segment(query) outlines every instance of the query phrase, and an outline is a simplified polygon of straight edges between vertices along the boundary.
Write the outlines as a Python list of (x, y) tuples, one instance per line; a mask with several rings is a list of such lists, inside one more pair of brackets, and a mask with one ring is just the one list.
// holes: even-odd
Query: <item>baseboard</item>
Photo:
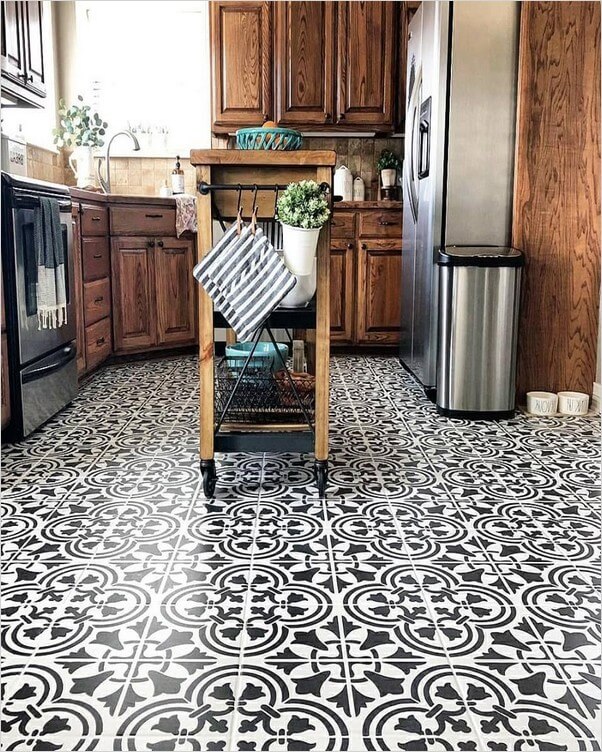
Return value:
[(602, 405), (602, 384), (598, 382), (594, 382), (593, 386), (592, 403), (592, 408), (597, 409), (595, 410), (600, 410)]

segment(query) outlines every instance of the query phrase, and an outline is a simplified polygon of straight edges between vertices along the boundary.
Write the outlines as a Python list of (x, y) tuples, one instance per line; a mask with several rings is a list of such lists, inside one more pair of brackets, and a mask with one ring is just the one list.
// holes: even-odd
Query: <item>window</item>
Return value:
[[(109, 124), (108, 134), (128, 128), (135, 132), (141, 144), (140, 156), (172, 156), (178, 153), (185, 155), (192, 148), (203, 148), (211, 145), (208, 3), (202, 1), (114, 2), (87, 0), (77, 3), (77, 91), (83, 95)], [(111, 150), (114, 154), (128, 155), (133, 153), (127, 139), (118, 139)]]

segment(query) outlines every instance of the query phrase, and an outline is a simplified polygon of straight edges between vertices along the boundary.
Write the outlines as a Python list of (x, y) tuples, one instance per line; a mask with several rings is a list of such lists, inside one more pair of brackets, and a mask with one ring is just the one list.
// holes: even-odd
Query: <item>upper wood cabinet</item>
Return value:
[(1, 2), (2, 22), (0, 64), (2, 75), (2, 102), (22, 106), (43, 107), (46, 93), (44, 46), (42, 19), (42, 2), (28, 1), (30, 2)]
[(299, 0), (267, 3), (213, 0), (211, 4), (211, 36), (213, 76), (213, 130), (217, 133), (232, 132), (240, 127), (259, 126), (267, 119), (274, 119), (280, 126), (306, 130), (394, 131), (400, 120), (395, 115), (403, 110), (398, 101), (401, 50), (405, 45), (402, 28), (407, 21), (405, 3), (382, 0), (325, 2)]
[(271, 3), (252, 0), (248, 2), (235, 2), (231, 0), (213, 0), (211, 4), (210, 22), (212, 83), (213, 129), (217, 132), (228, 132), (240, 127), (259, 125), (273, 117), (272, 100), (272, 22)]
[(280, 2), (275, 4), (276, 26), (276, 117), (279, 125), (297, 127), (332, 125), (333, 121), (335, 60), (335, 25), (335, 10), (333, 2)]
[(338, 67), (337, 110), (336, 123), (343, 125), (357, 125), (365, 128), (388, 129), (393, 128), (393, 118), (395, 85), (394, 26), (395, 4), (390, 2), (358, 2), (338, 2), (338, 31), (337, 35)]

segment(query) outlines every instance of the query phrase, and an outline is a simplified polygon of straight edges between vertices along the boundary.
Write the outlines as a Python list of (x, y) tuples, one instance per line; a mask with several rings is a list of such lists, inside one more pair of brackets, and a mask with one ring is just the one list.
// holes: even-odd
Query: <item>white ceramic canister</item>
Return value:
[(527, 412), (532, 415), (549, 416), (553, 416), (557, 413), (558, 401), (558, 397), (555, 393), (539, 391), (532, 391), (526, 393), (527, 401)]
[(353, 201), (365, 201), (365, 184), (363, 179), (358, 175), (353, 182)]
[(351, 201), (353, 197), (353, 177), (351, 172), (345, 165), (341, 165), (334, 173), (333, 190), (335, 196), (342, 196), (342, 201)]
[(589, 407), (589, 395), (582, 393), (570, 391), (562, 391), (558, 393), (559, 407), (559, 412), (563, 415), (578, 416), (582, 416), (587, 414)]

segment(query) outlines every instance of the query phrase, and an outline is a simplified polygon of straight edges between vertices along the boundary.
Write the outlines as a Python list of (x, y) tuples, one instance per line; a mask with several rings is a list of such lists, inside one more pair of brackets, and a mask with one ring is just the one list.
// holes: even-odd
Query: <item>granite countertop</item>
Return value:
[(175, 197), (140, 196), (113, 194), (108, 194), (77, 188), (70, 188), (70, 192), (73, 199), (83, 201), (95, 201), (105, 203), (134, 204), (165, 206), (172, 208), (175, 206)]
[(398, 200), (365, 200), (363, 201), (342, 201), (334, 203), (334, 209), (388, 209), (401, 210), (403, 206), (402, 201)]

